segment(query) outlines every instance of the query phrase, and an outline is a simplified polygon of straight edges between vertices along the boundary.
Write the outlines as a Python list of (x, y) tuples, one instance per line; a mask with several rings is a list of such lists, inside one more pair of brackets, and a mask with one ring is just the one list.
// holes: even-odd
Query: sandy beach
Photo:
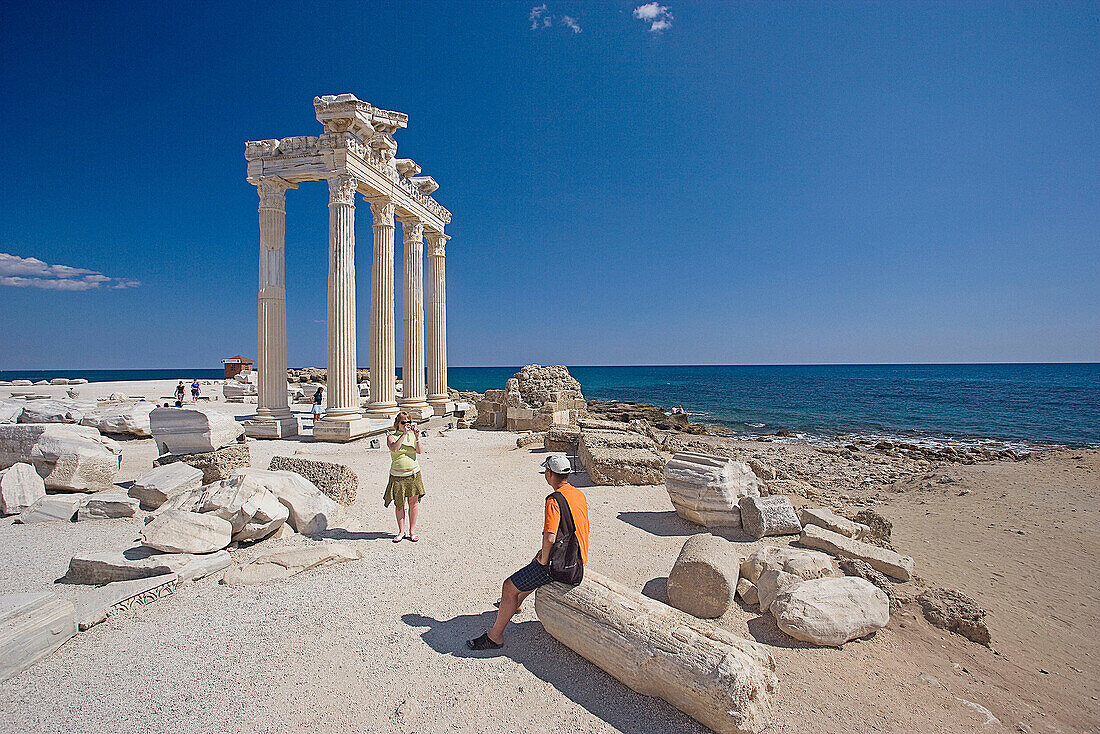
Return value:
[[(308, 434), (289, 441), (249, 441), (253, 467), (265, 468), (273, 455), (295, 455), (348, 464), (359, 476), (358, 498), (323, 539), (270, 540), (232, 552), (237, 561), (284, 543), (306, 545), (337, 538), (361, 548), (364, 558), (267, 584), (241, 587), (220, 586), (216, 575), (185, 585), (167, 599), (112, 617), (0, 686), (1, 732), (350, 732), (703, 732), (708, 730), (662, 701), (636, 694), (544, 633), (530, 603), (509, 629), (503, 650), (473, 654), (462, 643), (489, 626), (502, 580), (537, 551), (545, 484), (538, 469), (542, 447), (516, 448), (516, 433), (473, 429), (427, 433), (422, 464), (428, 494), (422, 506), (418, 543), (392, 543), (394, 517), (381, 501), (390, 455), (362, 440), (347, 444), (315, 444)], [(894, 547), (915, 559), (917, 579), (897, 589), (911, 599), (927, 585), (963, 590), (989, 612), (990, 649), (930, 625), (911, 600), (873, 637), (832, 649), (801, 644), (780, 633), (770, 615), (737, 606), (715, 624), (769, 646), (780, 682), (772, 732), (1085, 732), (1100, 727), (1100, 643), (1091, 631), (1100, 626), (1100, 594), (1087, 573), (1100, 559), (1100, 540), (1095, 531), (1100, 493), (1100, 450), (1065, 450), (969, 465), (921, 462), (884, 454), (858, 458), (798, 443), (737, 441), (687, 436), (742, 458), (757, 457), (782, 470), (773, 491), (789, 494), (795, 505), (828, 506), (840, 511), (870, 507), (892, 522)], [(667, 575), (686, 537), (703, 530), (677, 517), (662, 486), (590, 486), (582, 473), (575, 482), (588, 496), (592, 526), (589, 568), (664, 602)], [(23, 526), (0, 520), (0, 594), (44, 589), (73, 598), (82, 588), (58, 583), (74, 553), (129, 546), (144, 523), (137, 518)], [(170, 395), (174, 382), (81, 384), (81, 400), (118, 392), (155, 398)], [(152, 439), (123, 440), (122, 485), (149, 468), (157, 453)], [(766, 543), (785, 544), (792, 539), (735, 536), (742, 556)], [(255, 406), (214, 401), (211, 406), (239, 417), (253, 413)], [(61, 396), (65, 386), (35, 387), (35, 392)]]

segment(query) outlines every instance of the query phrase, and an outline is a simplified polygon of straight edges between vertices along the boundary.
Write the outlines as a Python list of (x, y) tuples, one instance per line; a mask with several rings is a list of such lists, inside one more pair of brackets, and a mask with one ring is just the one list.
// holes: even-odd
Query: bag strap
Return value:
[(564, 496), (560, 491), (555, 491), (550, 495), (557, 503), (559, 507), (560, 517), (560, 524), (567, 534), (575, 534), (575, 525), (568, 502)]

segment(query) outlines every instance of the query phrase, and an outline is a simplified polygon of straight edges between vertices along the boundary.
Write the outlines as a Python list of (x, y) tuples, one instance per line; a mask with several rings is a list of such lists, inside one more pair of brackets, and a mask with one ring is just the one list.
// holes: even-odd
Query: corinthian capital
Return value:
[(396, 209), (395, 204), (393, 200), (387, 197), (374, 197), (366, 199), (369, 203), (371, 208), (374, 220), (374, 225), (388, 226), (393, 228)]
[(425, 231), (424, 236), (428, 246), (428, 255), (433, 256), (441, 257), (445, 256), (445, 246), (450, 237), (441, 232)]
[(415, 219), (402, 219), (403, 231), (403, 238), (406, 243), (411, 243), (422, 242), (424, 238), (424, 223)]
[(257, 188), (260, 199), (260, 209), (273, 209), (285, 212), (285, 191), (290, 188), (298, 187), (278, 177), (261, 178), (254, 182)]
[(354, 177), (343, 175), (334, 175), (328, 179), (330, 195), (330, 204), (354, 204), (354, 198), (358, 185), (358, 181)]

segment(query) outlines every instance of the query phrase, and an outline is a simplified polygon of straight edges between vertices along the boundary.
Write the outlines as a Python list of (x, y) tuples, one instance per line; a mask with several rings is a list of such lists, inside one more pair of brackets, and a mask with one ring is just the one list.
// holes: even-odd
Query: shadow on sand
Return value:
[(658, 577), (646, 582), (641, 591), (642, 595), (663, 603), (667, 605), (671, 605), (668, 595), (668, 577)]
[(419, 614), (404, 614), (401, 619), (412, 628), (426, 628), (420, 636), (431, 648), (442, 654), (460, 657), (484, 657), (507, 656), (524, 667), (538, 678), (549, 683), (572, 701), (624, 734), (651, 734), (658, 731), (678, 732), (684, 734), (703, 734), (709, 731), (687, 716), (660, 700), (634, 692), (551, 637), (537, 621), (531, 620), (513, 624), (508, 628), (505, 646), (498, 650), (480, 652), (468, 650), (464, 641), (477, 637), (492, 625), (496, 612), (485, 612), (480, 614), (462, 615), (443, 621)]

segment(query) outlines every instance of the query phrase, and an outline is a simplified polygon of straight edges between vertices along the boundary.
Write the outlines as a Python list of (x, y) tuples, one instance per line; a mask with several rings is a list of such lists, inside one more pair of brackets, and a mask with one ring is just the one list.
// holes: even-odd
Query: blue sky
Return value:
[[(87, 3), (4, 3), (0, 8), (0, 133), (5, 141), (0, 190), (0, 299), (0, 369), (171, 367), (217, 367), (222, 356), (255, 353), (258, 233), (255, 189), (244, 180), (243, 141), (318, 133), (313, 96), (346, 92), (410, 117), (397, 136), (400, 157), (413, 157), (441, 186), (435, 198), (453, 212), (447, 263), (451, 365), (1058, 361), (1100, 360), (1100, 3), (1000, 3), (550, 2), (533, 3)], [(286, 206), (289, 364), (324, 364), (327, 266), (327, 187), (319, 182), (290, 192)], [(359, 364), (369, 364), (370, 215), (365, 202), (357, 210)]]

